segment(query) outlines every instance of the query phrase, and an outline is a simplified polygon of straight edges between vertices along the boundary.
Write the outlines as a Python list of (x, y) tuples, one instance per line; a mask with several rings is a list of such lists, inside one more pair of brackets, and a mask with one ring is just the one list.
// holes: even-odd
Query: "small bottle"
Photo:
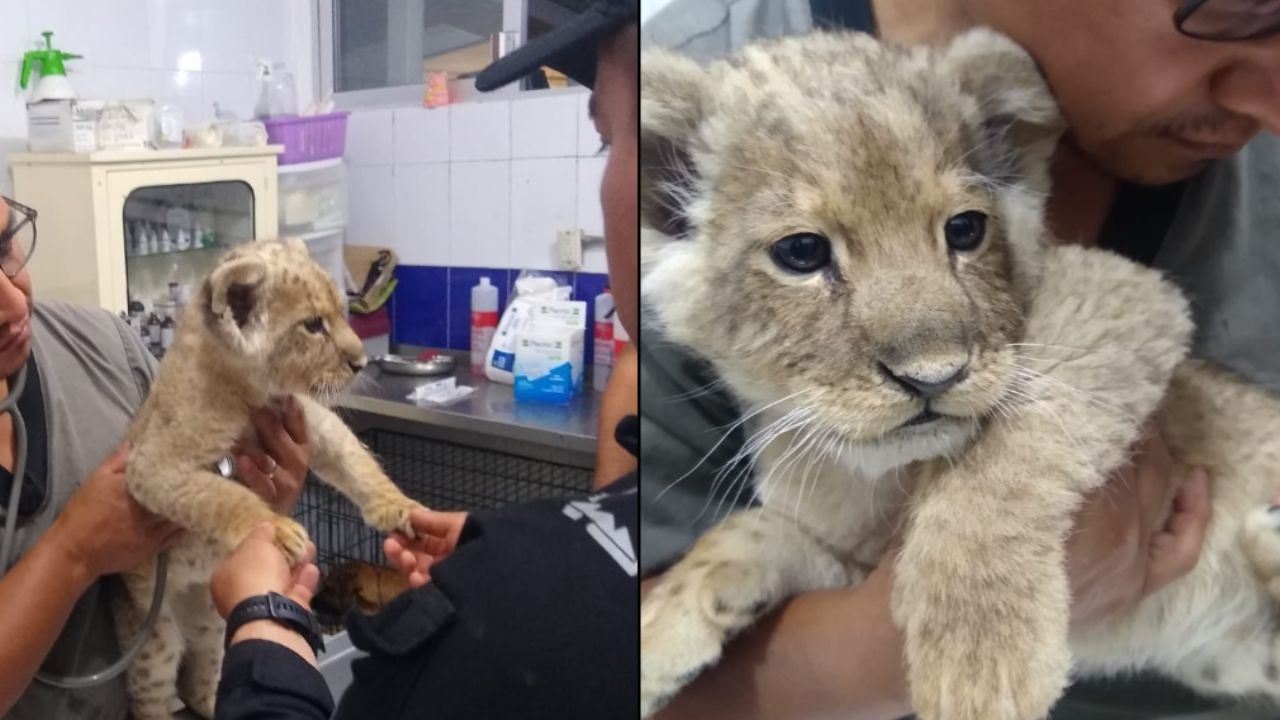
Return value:
[(499, 298), (498, 289), (490, 283), (490, 277), (481, 277), (478, 284), (472, 288), (471, 301), (471, 367), (474, 374), (484, 373), (485, 358), (491, 344), (499, 322)]
[(619, 315), (615, 312), (613, 319), (613, 344), (614, 348), (611, 366), (616, 365), (618, 356), (620, 355), (623, 349), (630, 340), (630, 338), (625, 328), (621, 323)]
[(148, 320), (148, 342), (153, 351), (159, 351), (162, 340), (162, 324), (155, 312), (152, 312)]
[(168, 284), (168, 298), (176, 305), (181, 302), (182, 296), (180, 286), (178, 282), (174, 281), (170, 281)]
[(614, 331), (613, 320), (615, 313), (614, 303), (609, 287), (594, 298), (593, 364), (593, 385), (597, 391), (604, 391), (613, 366), (614, 343)]
[(140, 222), (135, 221), (132, 225), (133, 230), (132, 235), (135, 245), (134, 254), (138, 256), (144, 256), (150, 253), (148, 238), (144, 225)]
[(150, 254), (157, 254), (161, 251), (159, 235), (154, 226), (148, 226), (147, 231), (148, 245)]
[(176, 324), (171, 314), (167, 312), (165, 317), (161, 325), (161, 347), (162, 351), (166, 351), (172, 347), (175, 338)]
[(145, 324), (145, 308), (141, 302), (137, 300), (130, 300), (128, 303), (128, 309), (131, 325), (137, 332), (141, 332)]
[(173, 246), (172, 239), (167, 226), (161, 229), (159, 244), (159, 251), (163, 253), (168, 253), (173, 251)]

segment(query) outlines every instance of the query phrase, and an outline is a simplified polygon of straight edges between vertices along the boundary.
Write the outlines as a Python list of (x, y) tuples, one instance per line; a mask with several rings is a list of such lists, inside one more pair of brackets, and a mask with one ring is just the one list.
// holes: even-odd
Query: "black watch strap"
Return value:
[(284, 596), (274, 592), (248, 598), (239, 603), (228, 616), (226, 624), (225, 644), (229, 645), (232, 637), (239, 628), (249, 622), (262, 619), (270, 619), (295, 631), (301, 635), (318, 655), (324, 648), (323, 638), (313, 614), (301, 605)]

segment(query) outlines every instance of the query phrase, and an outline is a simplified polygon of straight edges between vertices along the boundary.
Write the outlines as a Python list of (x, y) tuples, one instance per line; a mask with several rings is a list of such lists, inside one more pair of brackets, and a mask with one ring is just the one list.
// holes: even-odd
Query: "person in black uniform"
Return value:
[[(634, 471), (590, 496), (512, 506), (474, 515), (420, 511), (412, 518), (419, 540), (394, 535), (386, 541), (388, 554), (415, 586), (372, 617), (353, 616), (348, 625), (353, 644), (370, 655), (353, 663), (354, 681), (338, 704), (336, 718), (391, 718), (635, 718), (638, 714), (638, 560), (638, 497)], [(290, 569), (265, 526), (254, 533), (218, 568), (211, 585), (215, 603), (228, 622), (229, 643), (217, 703), (218, 719), (331, 718), (335, 704), (316, 666), (316, 635), (308, 606), (319, 575), (312, 563)], [(568, 24), (525, 45), (485, 70), (476, 81), (481, 90), (495, 89), (548, 65), (592, 89), (591, 113), (604, 142), (612, 147), (602, 182), (606, 243), (611, 284), (621, 321), (637, 338), (638, 25), (637, 0), (597, 0)], [(619, 446), (638, 454), (638, 423), (633, 415), (619, 422), (615, 435)]]

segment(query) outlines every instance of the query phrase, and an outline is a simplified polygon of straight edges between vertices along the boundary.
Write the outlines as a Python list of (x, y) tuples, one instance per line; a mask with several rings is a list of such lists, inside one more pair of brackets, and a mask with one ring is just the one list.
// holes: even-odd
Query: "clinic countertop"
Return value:
[[(406, 398), (420, 384), (435, 381), (447, 376), (424, 377), (389, 374), (372, 364), (364, 370), (348, 395), (339, 403), (344, 407), (371, 415), (462, 432), (481, 440), (488, 438), (522, 443), (594, 457), (601, 395), (592, 388), (589, 366), (584, 374), (584, 391), (570, 405), (562, 406), (516, 403), (512, 385), (491, 382), (483, 376), (472, 375), (469, 364), (469, 354), (446, 350), (435, 350), (454, 357), (457, 363), (454, 374), (458, 385), (473, 386), (475, 392), (449, 405), (418, 405)], [(416, 356), (423, 348), (400, 346), (399, 354), (410, 357)]]

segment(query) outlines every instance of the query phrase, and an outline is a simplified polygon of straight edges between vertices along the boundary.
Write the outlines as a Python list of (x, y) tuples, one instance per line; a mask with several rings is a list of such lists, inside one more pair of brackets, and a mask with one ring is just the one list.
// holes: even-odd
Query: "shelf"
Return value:
[(343, 164), (344, 158), (340, 156), (333, 158), (296, 164), (278, 165), (277, 170), (279, 175), (302, 174), (332, 168)]
[(141, 255), (136, 254), (126, 255), (126, 261), (131, 261), (140, 259), (164, 257), (183, 255), (214, 253), (222, 253), (230, 248), (219, 246), (211, 248), (196, 248), (180, 251), (175, 251), (152, 253)]
[(10, 157), (10, 164), (101, 164), (167, 162), (186, 160), (213, 160), (278, 155), (284, 151), (282, 144), (250, 147), (230, 147), (187, 149), (143, 150), (119, 150), (99, 151), (85, 154), (65, 153), (18, 153)]

